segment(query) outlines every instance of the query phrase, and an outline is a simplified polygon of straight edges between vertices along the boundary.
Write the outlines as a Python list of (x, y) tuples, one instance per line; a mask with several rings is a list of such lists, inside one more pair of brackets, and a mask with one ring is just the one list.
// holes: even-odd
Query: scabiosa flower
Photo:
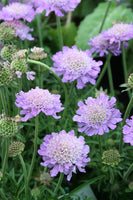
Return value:
[(126, 121), (126, 125), (123, 126), (123, 132), (124, 136), (123, 139), (125, 143), (130, 143), (131, 146), (133, 146), (133, 116), (131, 116), (131, 119), (127, 119)]
[(36, 8), (36, 13), (40, 13), (44, 11), (42, 10), (46, 10), (46, 16), (48, 16), (50, 12), (54, 11), (57, 16), (64, 16), (63, 12), (73, 11), (81, 1), (82, 0), (43, 0), (35, 1), (37, 0), (33, 0), (31, 1)]
[(100, 66), (102, 65), (102, 61), (100, 61), (96, 62), (91, 56), (91, 54), (89, 50), (84, 51), (80, 50), (78, 50), (76, 46), (74, 46), (71, 48), (65, 46), (62, 51), (57, 52), (54, 56), (53, 54), (52, 60), (54, 61), (52, 69), (57, 73), (58, 76), (63, 75), (62, 81), (65, 82), (70, 82), (70, 83), (75, 80), (77, 80), (77, 88), (80, 89), (81, 89), (86, 86), (86, 83), (89, 82), (94, 85), (96, 81), (95, 79), (97, 78), (98, 74), (100, 71)]
[(76, 173), (76, 167), (78, 168), (80, 172), (85, 172), (84, 168), (86, 165), (90, 160), (91, 159), (87, 157), (89, 152), (89, 146), (85, 144), (84, 137), (80, 136), (78, 139), (74, 134), (74, 130), (69, 131), (71, 132), (66, 133), (66, 132), (67, 131), (63, 130), (58, 133), (52, 133), (52, 135), (47, 135), (44, 137), (44, 141), (41, 145), (39, 150), (38, 151), (39, 155), (41, 155), (44, 162), (41, 163), (42, 166), (48, 166), (49, 168), (53, 168), (50, 172), (50, 173), (52, 177), (56, 176), (59, 172), (66, 174), (68, 182), (70, 180), (72, 176), (72, 172)]
[(27, 78), (29, 80), (34, 80), (35, 79), (34, 74), (35, 76), (35, 72), (33, 71), (29, 71), (31, 72), (26, 72)]
[(22, 40), (26, 40), (24, 39), (30, 40), (34, 40), (34, 39), (30, 33), (28, 32), (33, 31), (33, 28), (30, 28), (25, 24), (21, 21), (19, 20), (14, 20), (12, 21), (6, 21), (1, 24), (5, 25), (9, 25), (15, 29), (15, 34)]
[(0, 26), (0, 40), (4, 42), (10, 41), (16, 38), (17, 36), (15, 32), (15, 31), (14, 27), (9, 24), (7, 24), (1, 23)]
[(115, 149), (109, 149), (111, 150), (104, 151), (102, 157), (102, 163), (106, 164), (104, 165), (108, 165), (112, 167), (113, 167), (119, 164), (120, 160), (120, 156), (119, 152)]
[(22, 121), (26, 121), (31, 118), (36, 116), (37, 115), (41, 112), (42, 112), (47, 115), (52, 115), (55, 119), (59, 119), (61, 117), (56, 115), (56, 114), (64, 109), (65, 108), (61, 107), (62, 105), (60, 101), (60, 95), (51, 94), (48, 90), (41, 89), (38, 87), (34, 88), (36, 89), (31, 89), (30, 91), (26, 92), (20, 91), (19, 94), (16, 94), (16, 98), (17, 98), (15, 103), (17, 107), (21, 107), (23, 110), (19, 111), (21, 115), (25, 115), (25, 117), (21, 118)]
[(47, 57), (47, 53), (45, 53), (43, 48), (33, 46), (35, 47), (33, 48), (31, 48), (31, 53), (27, 56), (29, 56), (29, 58), (36, 60), (40, 60), (46, 58)]
[(108, 96), (103, 93), (102, 93), (96, 98), (88, 97), (86, 101), (85, 99), (85, 104), (81, 101), (78, 102), (79, 109), (78, 109), (76, 113), (78, 114), (73, 117), (73, 120), (78, 122), (78, 126), (81, 127), (77, 130), (80, 132), (84, 132), (83, 131), (89, 136), (96, 135), (103, 135), (105, 131), (106, 132), (109, 132), (109, 128), (111, 129), (115, 129), (116, 127), (116, 123), (120, 122), (122, 120), (120, 111), (119, 110), (114, 108), (116, 100), (115, 97), (112, 97), (109, 101), (109, 96)]
[(35, 12), (32, 6), (27, 4), (17, 3), (19, 2), (16, 2), (12, 3), (2, 8), (2, 10), (0, 12), (0, 20), (10, 21), (18, 19), (22, 19), (27, 21), (30, 22), (34, 19), (35, 15)]

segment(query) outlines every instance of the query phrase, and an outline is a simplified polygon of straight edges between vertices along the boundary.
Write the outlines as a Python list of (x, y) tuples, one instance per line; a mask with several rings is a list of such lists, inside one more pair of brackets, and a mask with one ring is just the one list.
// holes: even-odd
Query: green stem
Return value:
[(37, 26), (39, 38), (40, 47), (43, 47), (43, 39), (42, 34), (41, 21), (41, 15), (38, 15), (37, 13), (36, 18)]
[(2, 197), (2, 200), (8, 200), (7, 197), (6, 197), (4, 192), (2, 188), (0, 190), (0, 197)]
[(108, 60), (110, 60), (111, 56), (111, 55), (110, 53), (107, 57), (106, 61), (102, 70), (96, 82), (96, 83), (88, 92), (83, 98), (84, 99), (90, 95), (93, 90), (94, 92), (94, 89), (98, 87), (107, 69), (108, 64)]
[[(122, 56), (123, 68), (124, 78), (125, 84), (127, 81), (128, 75), (127, 68), (126, 55), (123, 41), (122, 44)], [(131, 93), (132, 92), (128, 91), (129, 100), (131, 97)]]
[(65, 104), (64, 105), (65, 109), (63, 115), (63, 119), (65, 117), (67, 109), (66, 110), (68, 103), (68, 94), (67, 89), (65, 85), (61, 80), (57, 74), (47, 65), (41, 62), (29, 59), (30, 58), (27, 58), (27, 62), (30, 63), (39, 65), (43, 67), (51, 72), (52, 72), (52, 73), (56, 78), (59, 82), (62, 87), (63, 87), (65, 95)]
[(110, 177), (110, 184), (113, 184), (114, 180), (114, 175), (113, 171), (111, 167), (109, 167)]
[(126, 182), (128, 177), (129, 176), (133, 169), (133, 162), (125, 173), (123, 178)]
[(100, 154), (102, 157), (102, 146), (101, 139), (101, 135), (98, 135), (99, 139), (99, 144)]
[(5, 152), (4, 159), (2, 165), (2, 173), (4, 177), (5, 172), (8, 159), (9, 145), (9, 138), (5, 138)]
[(28, 186), (29, 184), (29, 183), (32, 173), (34, 166), (35, 161), (37, 152), (37, 145), (38, 131), (38, 114), (35, 119), (35, 130), (34, 145), (34, 149), (32, 159), (30, 168), (28, 176)]
[(64, 175), (64, 173), (60, 173), (60, 176), (58, 182), (54, 191), (54, 196), (56, 196), (59, 189), (62, 183)]
[(106, 9), (105, 14), (102, 21), (99, 31), (99, 34), (101, 32), (105, 23), (105, 21), (107, 17), (109, 10), (109, 9), (111, 5), (111, 1), (109, 1)]
[[(110, 62), (111, 56), (109, 60), (108, 58), (108, 65), (107, 63), (108, 67), (107, 65), (108, 78), (110, 90), (112, 96), (114, 96), (114, 89), (113, 80), (111, 68)], [(108, 56), (109, 56), (109, 55), (108, 54)]]
[[(132, 96), (130, 100), (125, 113), (123, 119), (122, 126), (122, 128), (126, 120), (129, 116), (131, 110), (133, 106), (133, 94), (132, 92)], [(121, 130), (120, 143), (119, 148), (119, 152), (122, 153), (123, 141), (123, 134)]]
[(59, 46), (60, 50), (62, 50), (63, 44), (63, 38), (62, 33), (61, 24), (60, 17), (56, 16), (57, 25), (58, 33)]
[(5, 114), (9, 113), (8, 112), (6, 104), (6, 101), (4, 92), (4, 88), (1, 87), (0, 90), (0, 95), (2, 104)]
[(28, 185), (27, 176), (27, 172), (26, 167), (22, 156), (20, 153), (19, 158), (20, 159), (23, 170), (24, 174), (25, 186), (25, 199), (28, 200), (29, 199), (28, 194)]

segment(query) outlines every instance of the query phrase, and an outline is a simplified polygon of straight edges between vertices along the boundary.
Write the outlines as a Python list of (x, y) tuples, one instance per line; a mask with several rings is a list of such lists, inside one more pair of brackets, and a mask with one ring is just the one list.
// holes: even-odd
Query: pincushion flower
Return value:
[(63, 130), (58, 133), (53, 132), (52, 135), (46, 135), (44, 138), (44, 142), (40, 145), (40, 149), (38, 151), (39, 155), (41, 155), (44, 162), (41, 163), (42, 166), (48, 166), (49, 168), (53, 168), (50, 172), (50, 173), (52, 177), (56, 176), (59, 172), (66, 174), (68, 182), (70, 180), (72, 176), (72, 172), (76, 173), (76, 166), (80, 172), (85, 172), (84, 168), (86, 165), (90, 160), (91, 159), (87, 157), (90, 150), (88, 145), (85, 145), (84, 137), (80, 136), (78, 139), (74, 134), (74, 130), (69, 131), (71, 132), (66, 133), (66, 132), (67, 131)]
[(16, 98), (15, 105), (18, 107), (22, 108), (23, 110), (20, 111), (21, 116), (22, 115), (26, 115), (22, 118), (21, 119), (22, 121), (26, 121), (31, 118), (36, 116), (41, 112), (42, 112), (46, 115), (52, 115), (55, 119), (59, 119), (61, 117), (56, 115), (56, 114), (64, 109), (65, 108), (61, 107), (62, 105), (60, 101), (60, 95), (51, 94), (48, 90), (41, 89), (38, 87), (34, 88), (36, 89), (32, 89), (27, 92), (20, 91), (17, 95), (16, 93)]
[(131, 119), (127, 119), (126, 121), (126, 125), (123, 126), (123, 132), (124, 136), (123, 139), (125, 143), (130, 143), (131, 146), (133, 146), (133, 116), (131, 116)]
[(63, 75), (62, 82), (72, 82), (75, 80), (77, 80), (77, 88), (80, 89), (81, 89), (86, 86), (86, 83), (89, 82), (94, 85), (96, 82), (95, 78), (96, 79), (100, 70), (100, 66), (102, 65), (102, 61), (100, 61), (96, 62), (91, 56), (91, 54), (89, 50), (84, 51), (80, 50), (78, 50), (76, 46), (74, 46), (71, 48), (64, 46), (62, 51), (57, 52), (54, 56), (53, 54), (52, 60), (54, 61), (52, 69), (57, 73), (58, 76)]
[(46, 16), (48, 16), (50, 12), (54, 11), (57, 16), (64, 16), (63, 12), (73, 11), (81, 1), (82, 0), (41, 0), (37, 1), (35, 0), (30, 1), (33, 3), (34, 7), (36, 7), (36, 13), (42, 13), (45, 9), (46, 11)]
[(33, 5), (24, 4), (16, 2), (12, 3), (2, 8), (0, 12), (0, 20), (13, 21), (11, 20), (21, 19), (25, 20), (29, 22), (30, 22), (34, 19), (35, 15), (35, 12), (32, 6)]
[(21, 21), (19, 20), (14, 20), (12, 21), (6, 21), (1, 24), (9, 25), (8, 24), (15, 28), (16, 35), (22, 40), (26, 40), (24, 39), (30, 40), (34, 40), (34, 39), (30, 33), (28, 32), (33, 31), (33, 29), (28, 27), (28, 26)]
[(119, 110), (114, 108), (116, 100), (115, 97), (112, 97), (109, 101), (109, 96), (104, 94), (105, 93), (101, 93), (97, 98), (88, 97), (85, 101), (85, 104), (81, 101), (78, 102), (79, 109), (75, 112), (78, 114), (74, 116), (73, 119), (73, 120), (78, 122), (79, 129), (77, 130), (80, 132), (85, 132), (88, 136), (97, 135), (103, 135), (105, 131), (106, 133), (109, 132), (109, 128), (111, 129), (115, 129), (116, 127), (116, 123), (120, 122), (122, 120), (120, 111)]

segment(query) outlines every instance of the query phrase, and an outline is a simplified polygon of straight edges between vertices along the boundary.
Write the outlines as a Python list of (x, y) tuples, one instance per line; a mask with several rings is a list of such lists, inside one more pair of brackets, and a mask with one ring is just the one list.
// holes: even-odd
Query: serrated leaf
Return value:
[[(89, 46), (87, 43), (89, 42), (90, 38), (92, 38), (97, 35), (98, 35), (99, 29), (105, 13), (105, 11), (107, 7), (108, 2), (104, 3), (100, 3), (93, 13), (86, 16), (84, 20), (82, 21), (77, 32), (76, 41), (76, 45), (83, 50), (85, 50), (89, 48)], [(103, 28), (103, 30), (107, 30), (108, 28), (112, 26), (112, 24), (116, 22), (117, 21), (123, 21), (127, 23), (130, 23), (133, 19), (132, 10), (128, 8), (125, 7), (125, 5), (123, 5), (116, 7), (116, 4), (112, 2), (104, 25)]]

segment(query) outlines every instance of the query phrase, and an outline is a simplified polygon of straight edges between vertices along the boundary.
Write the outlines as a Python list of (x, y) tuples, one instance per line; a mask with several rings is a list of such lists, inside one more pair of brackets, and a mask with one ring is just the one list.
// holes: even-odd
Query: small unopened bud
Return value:
[(114, 167), (114, 166), (119, 164), (120, 160), (120, 155), (118, 151), (113, 149), (109, 149), (111, 150), (104, 151), (102, 157), (102, 163), (103, 163), (112, 167)]
[(40, 174), (40, 182), (44, 184), (45, 185), (50, 185), (50, 183), (52, 180), (52, 179), (49, 173), (45, 172), (44, 172)]
[(129, 186), (128, 184), (129, 189), (133, 191), (133, 181), (129, 182)]
[(45, 53), (43, 48), (35, 47), (31, 49), (31, 54), (29, 54), (29, 58), (36, 60), (41, 60), (47, 57), (47, 53)]
[(15, 28), (9, 24), (7, 24), (1, 23), (0, 26), (0, 40), (6, 42), (6, 41), (10, 41), (16, 37), (17, 37)]
[(12, 60), (12, 56), (17, 50), (17, 49), (15, 45), (5, 45), (1, 50), (1, 58), (6, 61), (10, 61), (9, 62)]
[(21, 154), (23, 151), (25, 146), (24, 143), (18, 141), (14, 141), (9, 147), (9, 155), (10, 157), (14, 157)]
[(108, 138), (110, 139), (107, 139), (107, 145), (112, 146), (114, 145), (114, 140), (112, 138)]
[(0, 118), (0, 136), (7, 137), (11, 137), (15, 135), (16, 135), (16, 134), (18, 131), (19, 127), (17, 122), (16, 122), (14, 117), (8, 117), (4, 115), (1, 115)]
[(31, 195), (35, 198), (37, 198), (40, 194), (41, 193), (39, 188), (37, 186), (35, 189), (34, 187), (31, 191)]
[(9, 64), (3, 63), (1, 61), (0, 66), (0, 86), (11, 84), (9, 83), (12, 82), (14, 80), (14, 76), (15, 76), (14, 70), (11, 69)]
[(23, 59), (18, 58), (14, 59), (11, 63), (11, 68), (15, 70), (15, 71), (19, 71), (19, 72), (23, 73), (27, 72), (28, 68), (28, 66), (26, 60), (27, 59)]
[(100, 96), (101, 93), (105, 93), (103, 94), (107, 95), (107, 91), (105, 90), (104, 92), (103, 88), (100, 88), (100, 90), (96, 90), (95, 94), (95, 98), (98, 98), (96, 97)]
[(17, 59), (15, 58), (22, 59), (26, 58), (26, 53), (29, 51), (26, 49), (22, 49), (24, 50), (20, 50), (16, 52), (16, 53), (12, 55), (12, 60)]
[(133, 89), (133, 74), (132, 72), (128, 78), (128, 87), (132, 89)]
[(3, 176), (2, 172), (0, 170), (0, 182)]

